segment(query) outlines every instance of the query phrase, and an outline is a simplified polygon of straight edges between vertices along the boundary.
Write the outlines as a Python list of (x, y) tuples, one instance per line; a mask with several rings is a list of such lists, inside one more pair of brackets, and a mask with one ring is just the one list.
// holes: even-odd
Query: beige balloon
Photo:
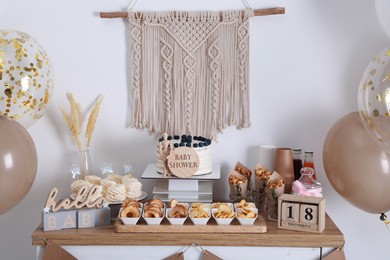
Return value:
[(30, 189), (36, 176), (37, 166), (37, 155), (34, 143), (31, 137), (25, 128), (17, 122), (6, 117), (0, 116), (0, 215), (6, 212), (18, 204), (23, 199)]
[(333, 188), (351, 204), (369, 213), (380, 213), (390, 211), (390, 195), (389, 191), (390, 183), (390, 154), (385, 151), (380, 145), (376, 143), (366, 131), (362, 123), (358, 112), (354, 112), (345, 116), (336, 122), (330, 130), (325, 140), (323, 152), (323, 161), (326, 174)]

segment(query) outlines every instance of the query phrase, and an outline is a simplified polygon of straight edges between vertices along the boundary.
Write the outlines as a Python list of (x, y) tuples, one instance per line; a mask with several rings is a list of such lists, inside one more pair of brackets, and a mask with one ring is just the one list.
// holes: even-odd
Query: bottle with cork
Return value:
[(312, 151), (305, 151), (304, 156), (304, 160), (303, 167), (309, 167), (313, 169), (313, 173), (312, 177), (316, 180), (317, 179), (316, 176), (314, 164), (314, 152)]
[(297, 180), (299, 179), (301, 175), (300, 171), (303, 167), (302, 153), (302, 149), (300, 148), (294, 148), (292, 149), (293, 157), (294, 175), (294, 179)]

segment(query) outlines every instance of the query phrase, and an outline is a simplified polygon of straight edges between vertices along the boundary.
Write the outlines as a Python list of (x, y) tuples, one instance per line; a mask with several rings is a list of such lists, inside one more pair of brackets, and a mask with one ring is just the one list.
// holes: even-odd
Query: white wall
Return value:
[[(379, 215), (368, 214), (353, 207), (335, 192), (328, 182), (322, 166), (322, 147), (327, 133), (336, 120), (348, 113), (357, 110), (357, 91), (359, 80), (370, 59), (390, 43), (376, 20), (374, 0), (330, 0), (324, 1), (306, 0), (294, 1), (248, 0), (253, 8), (286, 6), (286, 15), (251, 18), (250, 75), (250, 94), (252, 127), (244, 130), (228, 129), (218, 137), (218, 142), (214, 147), (214, 161), (221, 163), (224, 175), (238, 160), (253, 168), (256, 163), (258, 145), (265, 143), (314, 150), (319, 181), (323, 183), (327, 203), (327, 211), (345, 235), (346, 242), (345, 251), (348, 259), (388, 258), (389, 231), (379, 219)], [(41, 0), (0, 0), (0, 29), (16, 29), (30, 34), (38, 40), (51, 57), (55, 70), (55, 91), (45, 115), (28, 130), (35, 142), (39, 158), (38, 173), (32, 189), (22, 202), (8, 212), (0, 216), (0, 259), (32, 259), (34, 255), (30, 235), (40, 222), (40, 211), (52, 186), (58, 186), (64, 196), (69, 194), (71, 179), (67, 169), (75, 150), (58, 106), (67, 107), (66, 92), (72, 92), (85, 108), (89, 107), (100, 93), (106, 96), (92, 142), (92, 158), (96, 164), (110, 160), (119, 172), (121, 161), (132, 160), (139, 176), (148, 163), (154, 162), (156, 138), (144, 131), (127, 128), (128, 102), (125, 26), (124, 19), (101, 19), (96, 15), (101, 11), (117, 11), (126, 9), (129, 0), (107, 1), (103, 0), (63, 1)], [(144, 10), (148, 8), (159, 9), (219, 9), (240, 8), (244, 5), (238, 0), (200, 0), (194, 1), (172, 0), (140, 0), (135, 9)], [(225, 176), (216, 191), (216, 199), (227, 199), (228, 189)], [(151, 193), (154, 181), (142, 180), (146, 190)]]

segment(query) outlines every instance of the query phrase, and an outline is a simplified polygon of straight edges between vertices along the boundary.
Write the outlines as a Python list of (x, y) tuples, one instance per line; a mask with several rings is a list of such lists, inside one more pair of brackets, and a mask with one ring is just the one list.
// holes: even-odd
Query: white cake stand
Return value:
[(175, 199), (181, 202), (212, 202), (213, 198), (213, 180), (220, 180), (220, 165), (213, 165), (213, 169), (211, 173), (202, 175), (195, 175), (189, 178), (165, 177), (161, 174), (157, 172), (155, 164), (149, 164), (146, 168), (141, 177), (143, 179), (158, 179), (157, 183), (153, 190), (154, 198), (158, 198), (165, 202), (167, 202), (172, 199)]

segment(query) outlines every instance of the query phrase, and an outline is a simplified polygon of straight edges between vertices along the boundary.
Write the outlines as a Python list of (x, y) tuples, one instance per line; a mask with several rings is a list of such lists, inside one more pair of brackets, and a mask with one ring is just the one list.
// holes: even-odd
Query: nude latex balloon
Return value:
[(23, 199), (30, 189), (36, 176), (37, 166), (37, 155), (34, 143), (31, 137), (25, 128), (17, 122), (6, 117), (0, 116), (0, 215), (6, 212), (18, 204)]
[(323, 156), (324, 167), (328, 178), (331, 184), (336, 191), (349, 202), (360, 209), (370, 213), (382, 213), (390, 210), (390, 195), (389, 191), (390, 183), (390, 154), (388, 153), (370, 137), (362, 123), (358, 112), (354, 112), (345, 116), (339, 120), (333, 125), (328, 134), (324, 143)]

